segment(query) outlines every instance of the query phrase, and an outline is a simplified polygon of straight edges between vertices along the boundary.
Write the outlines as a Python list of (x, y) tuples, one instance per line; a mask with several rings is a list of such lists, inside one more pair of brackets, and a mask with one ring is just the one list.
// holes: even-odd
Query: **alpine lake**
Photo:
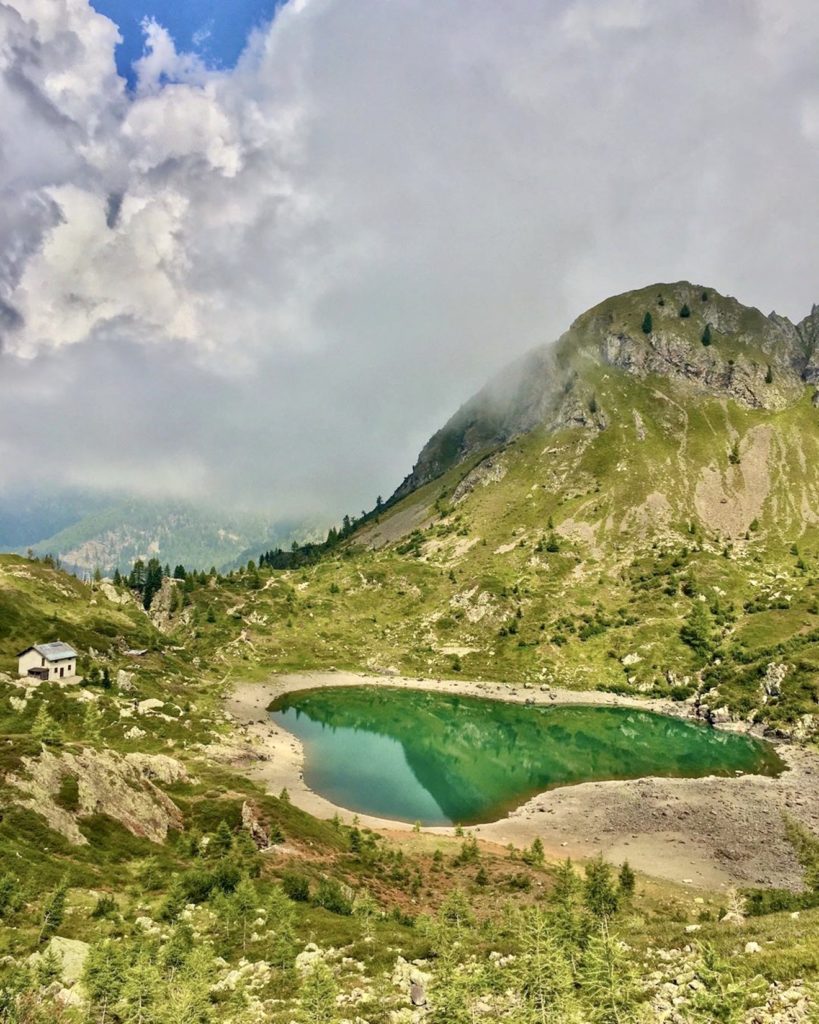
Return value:
[(304, 778), (307, 787), (341, 807), (374, 816), (429, 825), (469, 825), (496, 820), (541, 791), (579, 783), (656, 776), (690, 778), (747, 774), (778, 775), (785, 767), (771, 743), (745, 735), (721, 731), (699, 723), (623, 706), (566, 705), (534, 706), (473, 697), (387, 687), (328, 687), (286, 694), (270, 704), (269, 717), (301, 740), (305, 751)]

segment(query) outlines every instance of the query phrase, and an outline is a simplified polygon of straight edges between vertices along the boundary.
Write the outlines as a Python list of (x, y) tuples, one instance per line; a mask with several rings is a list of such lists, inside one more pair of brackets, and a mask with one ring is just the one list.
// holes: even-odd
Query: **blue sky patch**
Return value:
[(116, 53), (118, 72), (133, 86), (135, 82), (132, 65), (144, 53), (144, 39), (141, 24), (145, 17), (153, 18), (168, 30), (175, 42), (178, 51), (195, 52), (212, 68), (228, 68), (234, 65), (245, 46), (249, 34), (253, 28), (270, 20), (283, 0), (171, 0), (91, 0), (92, 6), (117, 24), (123, 39)]

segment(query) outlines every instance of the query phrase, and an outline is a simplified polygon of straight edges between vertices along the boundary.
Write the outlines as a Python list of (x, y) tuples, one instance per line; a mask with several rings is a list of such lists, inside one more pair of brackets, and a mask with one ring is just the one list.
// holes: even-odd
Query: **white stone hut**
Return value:
[(21, 677), (32, 677), (44, 680), (67, 680), (76, 678), (77, 653), (69, 644), (59, 641), (31, 646), (18, 654), (18, 672)]

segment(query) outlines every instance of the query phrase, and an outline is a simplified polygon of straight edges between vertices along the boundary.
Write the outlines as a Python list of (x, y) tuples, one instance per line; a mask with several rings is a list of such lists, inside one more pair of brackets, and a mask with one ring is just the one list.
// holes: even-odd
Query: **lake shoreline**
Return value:
[[(784, 835), (782, 817), (785, 811), (815, 830), (819, 829), (819, 756), (790, 744), (776, 743), (776, 750), (788, 768), (777, 778), (753, 775), (685, 779), (646, 777), (633, 780), (583, 783), (552, 789), (533, 797), (502, 819), (469, 828), (479, 839), (501, 845), (527, 846), (538, 835), (551, 857), (589, 858), (599, 852), (614, 862), (626, 859), (637, 869), (649, 875), (706, 888), (755, 885), (799, 888), (802, 872)], [(267, 717), (268, 704), (284, 694), (327, 687), (375, 686), (465, 695), (542, 706), (571, 704), (628, 707), (691, 719), (690, 706), (666, 700), (644, 699), (601, 691), (580, 691), (551, 688), (538, 689), (483, 682), (365, 675), (351, 672), (306, 672), (276, 676), (266, 683), (238, 683), (224, 705), (238, 732), (237, 744), (222, 744), (216, 756), (244, 772), (274, 794), (286, 788), (294, 804), (320, 818), (338, 816), (349, 823), (356, 816), (363, 826), (397, 834), (410, 832), (412, 824), (358, 813), (336, 805), (309, 789), (303, 779), (304, 752), (299, 740)], [(424, 827), (425, 834), (454, 836), (453, 827)]]

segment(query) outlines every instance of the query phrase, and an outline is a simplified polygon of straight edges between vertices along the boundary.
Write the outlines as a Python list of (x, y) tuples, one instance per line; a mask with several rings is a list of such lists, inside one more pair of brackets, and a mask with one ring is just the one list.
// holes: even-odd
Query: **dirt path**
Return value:
[[(782, 744), (777, 750), (789, 768), (779, 779), (764, 777), (681, 779), (647, 778), (629, 781), (596, 782), (561, 788), (536, 796), (499, 821), (476, 826), (472, 831), (480, 838), (503, 845), (527, 846), (538, 835), (551, 856), (585, 858), (600, 852), (615, 863), (626, 859), (644, 874), (708, 888), (742, 885), (800, 886), (802, 872), (784, 835), (783, 814), (787, 813), (819, 833), (819, 756), (807, 750)], [(265, 708), (282, 693), (329, 686), (357, 685), (390, 686), (458, 693), (521, 702), (632, 706), (677, 715), (686, 713), (685, 704), (625, 697), (598, 691), (538, 690), (496, 684), (375, 677), (343, 672), (312, 672), (278, 676), (266, 684), (238, 684), (225, 707), (238, 726), (238, 741), (213, 752), (276, 793), (286, 787), (294, 804), (319, 817), (338, 815), (349, 822), (355, 815), (311, 791), (303, 782), (303, 751), (300, 741), (268, 719)], [(363, 825), (384, 830), (410, 830), (411, 825), (359, 814)], [(425, 832), (452, 836), (452, 828), (428, 828)]]

